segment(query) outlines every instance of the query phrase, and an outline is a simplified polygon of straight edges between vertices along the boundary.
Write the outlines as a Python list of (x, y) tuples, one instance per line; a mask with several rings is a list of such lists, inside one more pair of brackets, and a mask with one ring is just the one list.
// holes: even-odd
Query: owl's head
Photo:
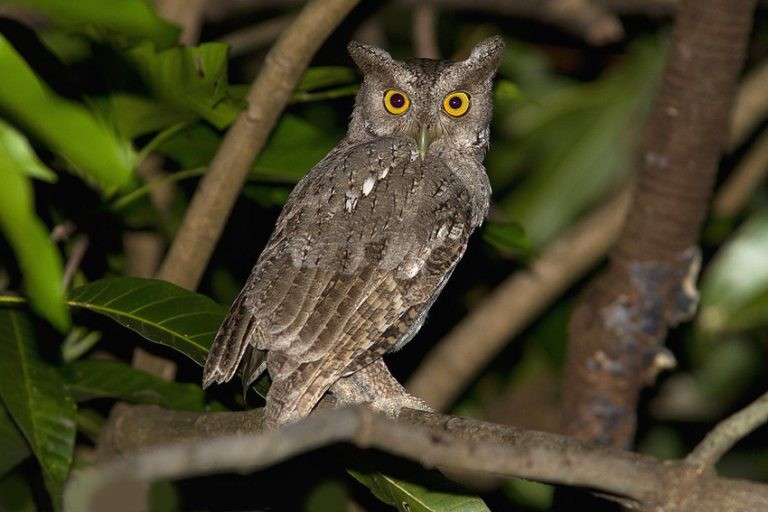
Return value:
[(430, 152), (446, 149), (484, 153), (488, 143), (488, 128), (492, 113), (492, 80), (500, 61), (504, 44), (501, 37), (495, 36), (483, 41), (476, 46), (466, 60), (456, 62), (421, 59), (395, 60), (385, 50), (353, 41), (348, 46), (349, 53), (365, 76), (356, 100), (348, 137), (352, 139), (404, 136), (413, 138), (419, 146), (422, 159)]

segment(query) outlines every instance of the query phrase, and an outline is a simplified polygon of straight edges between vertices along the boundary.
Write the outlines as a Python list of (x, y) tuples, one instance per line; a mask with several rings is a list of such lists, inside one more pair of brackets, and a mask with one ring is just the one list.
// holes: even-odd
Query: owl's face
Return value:
[(492, 37), (477, 45), (466, 60), (457, 62), (424, 59), (394, 60), (385, 50), (355, 42), (348, 45), (350, 54), (364, 74), (364, 80), (356, 101), (348, 136), (352, 139), (403, 136), (412, 138), (418, 146), (421, 157), (446, 150), (484, 154), (488, 143), (488, 128), (492, 112), (492, 79), (499, 64), (504, 41), (499, 37)]

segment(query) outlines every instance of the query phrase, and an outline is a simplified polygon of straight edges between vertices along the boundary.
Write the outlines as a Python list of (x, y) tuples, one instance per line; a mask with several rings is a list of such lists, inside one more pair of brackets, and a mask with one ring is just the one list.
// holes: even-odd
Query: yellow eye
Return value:
[(470, 98), (469, 94), (461, 91), (455, 91), (445, 96), (443, 103), (443, 108), (448, 114), (454, 117), (459, 117), (465, 114), (469, 110), (470, 104)]
[(400, 115), (406, 112), (410, 105), (410, 101), (404, 92), (392, 89), (386, 92), (384, 96), (384, 106), (389, 113), (396, 115)]

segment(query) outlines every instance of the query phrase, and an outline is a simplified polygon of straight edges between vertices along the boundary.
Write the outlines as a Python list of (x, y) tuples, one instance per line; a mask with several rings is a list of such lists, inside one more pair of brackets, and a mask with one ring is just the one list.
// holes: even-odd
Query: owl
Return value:
[[(348, 52), (364, 75), (346, 135), (296, 186), (282, 210), (271, 237), (216, 336), (204, 368), (203, 386), (229, 381), (240, 367), (245, 387), (266, 370), (273, 381), (266, 398), (264, 428), (274, 428), (307, 416), (327, 391), (343, 388), (338, 384), (356, 375), (378, 378), (371, 368), (383, 368), (382, 355), (401, 349), (420, 330), (428, 312), (465, 251), (470, 236), (487, 215), (491, 188), (482, 162), (489, 144), (489, 125), (492, 113), (492, 80), (501, 59), (503, 40), (494, 36), (477, 45), (466, 60), (456, 62), (425, 59), (395, 60), (383, 49), (356, 42), (349, 43)], [(367, 383), (369, 390), (377, 390), (377, 382)], [(368, 393), (376, 407), (376, 393)]]

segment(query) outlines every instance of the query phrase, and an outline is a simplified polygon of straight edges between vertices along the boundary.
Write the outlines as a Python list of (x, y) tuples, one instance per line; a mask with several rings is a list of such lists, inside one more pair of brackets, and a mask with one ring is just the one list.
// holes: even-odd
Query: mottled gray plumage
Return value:
[[(266, 369), (273, 380), (267, 399), (265, 425), (270, 428), (306, 416), (335, 382), (379, 361), (384, 353), (400, 349), (421, 328), (429, 309), (464, 252), (471, 232), (481, 224), (488, 211), (490, 187), (482, 162), (487, 148), (492, 107), (492, 78), (499, 63), (503, 42), (496, 36), (476, 46), (467, 60), (456, 62), (415, 59), (397, 62), (381, 49), (353, 42), (348, 48), (365, 77), (357, 97), (347, 136), (295, 187), (277, 222), (276, 228), (217, 335), (204, 370), (203, 386), (231, 379), (239, 367), (243, 367), (243, 381), (248, 386)], [(446, 96), (457, 90), (469, 94), (470, 109), (459, 117), (450, 116), (443, 104)], [(385, 110), (384, 95), (392, 89), (402, 92), (411, 100), (408, 110), (398, 116)]]

